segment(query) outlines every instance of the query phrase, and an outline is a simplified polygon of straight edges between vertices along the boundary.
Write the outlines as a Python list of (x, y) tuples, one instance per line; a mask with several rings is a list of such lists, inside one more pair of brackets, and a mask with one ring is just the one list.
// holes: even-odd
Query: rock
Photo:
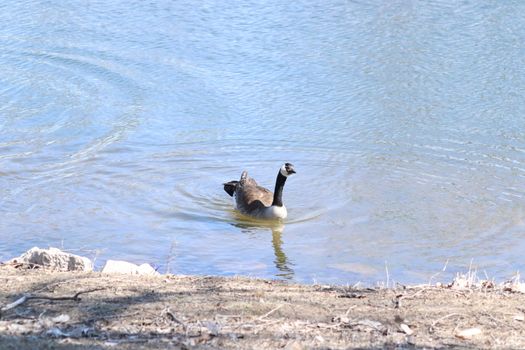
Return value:
[(407, 324), (403, 323), (401, 324), (400, 325), (400, 330), (409, 336), (413, 334), (414, 332)]
[(466, 339), (470, 339), (473, 337), (481, 334), (482, 333), (481, 329), (477, 328), (470, 328), (468, 329), (460, 330), (455, 333), (455, 336), (458, 338), (468, 340)]
[(515, 286), (514, 291), (522, 293), (525, 293), (525, 283), (517, 283)]
[(66, 314), (61, 314), (61, 315), (51, 318), (51, 321), (54, 323), (65, 323), (69, 322), (70, 318), (70, 316)]
[(466, 277), (468, 276), (458, 274), (454, 279), (451, 285), (449, 286), (453, 289), (455, 289), (462, 290), (468, 289), (472, 286), (470, 279)]
[(160, 275), (155, 269), (148, 264), (143, 264), (139, 266), (135, 264), (124, 261), (108, 260), (104, 266), (101, 272), (103, 273), (112, 274), (116, 273), (119, 274), (144, 275)]
[(37, 265), (61, 271), (93, 271), (93, 264), (88, 258), (64, 252), (57, 248), (41, 249), (35, 246), (20, 256), (9, 261), (11, 263), (17, 263)]
[(506, 291), (520, 293), (525, 293), (525, 283), (521, 283), (518, 281), (508, 281), (503, 284), (503, 290)]
[(521, 314), (519, 314), (514, 316), (513, 315), (513, 320), (517, 321), (521, 321), (521, 322), (525, 321), (525, 315)]
[(303, 345), (300, 342), (296, 341), (289, 341), (284, 348), (286, 350), (301, 350), (305, 349)]
[(25, 324), (20, 324), (12, 323), (7, 326), (7, 332), (8, 334), (21, 335), (29, 334), (39, 328), (32, 327), (34, 326), (29, 323)]
[(518, 283), (514, 285), (513, 291), (521, 293), (525, 293), (525, 283)]
[(152, 266), (146, 263), (145, 263), (138, 266), (138, 274), (143, 275), (160, 275), (160, 273), (155, 270)]

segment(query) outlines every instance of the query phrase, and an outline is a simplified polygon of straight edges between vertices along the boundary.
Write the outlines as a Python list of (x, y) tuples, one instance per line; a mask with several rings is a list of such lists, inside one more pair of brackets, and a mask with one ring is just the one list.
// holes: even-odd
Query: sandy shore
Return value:
[(230, 278), (166, 275), (153, 277), (46, 271), (42, 269), (26, 269), (3, 265), (0, 269), (0, 340), (1, 349), (226, 349), (374, 349), (393, 348), (397, 349), (480, 348), (492, 349), (525, 348), (525, 294), (510, 291), (491, 285), (477, 288), (455, 289), (448, 287), (415, 286), (392, 289), (354, 289), (346, 287), (292, 284), (284, 282), (236, 277)]

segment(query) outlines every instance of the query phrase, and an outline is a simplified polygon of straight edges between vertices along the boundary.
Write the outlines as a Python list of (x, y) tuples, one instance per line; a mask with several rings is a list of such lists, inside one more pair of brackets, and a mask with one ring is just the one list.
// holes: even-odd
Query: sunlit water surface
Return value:
[[(444, 275), (475, 268), (480, 275), (504, 279), (525, 266), (525, 106), (523, 95), (525, 88), (525, 2), (441, 1), (170, 1), (51, 1), (8, 1), (0, 4), (0, 259), (4, 260), (34, 246), (55, 246), (96, 259), (97, 267), (109, 258), (152, 263), (162, 271), (189, 274), (244, 275), (327, 283), (426, 282), (446, 265)], [(290, 216), (283, 224), (252, 222), (236, 215), (221, 183), (238, 178), (243, 169), (272, 190), (278, 169), (285, 160), (294, 164), (298, 173), (287, 182), (283, 196)]]

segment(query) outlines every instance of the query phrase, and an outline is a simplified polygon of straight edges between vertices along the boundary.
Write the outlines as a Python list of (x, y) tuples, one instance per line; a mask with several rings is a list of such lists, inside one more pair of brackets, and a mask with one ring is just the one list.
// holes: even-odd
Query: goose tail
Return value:
[(239, 181), (229, 181), (231, 182), (224, 183), (224, 189), (229, 195), (233, 197), (236, 187)]

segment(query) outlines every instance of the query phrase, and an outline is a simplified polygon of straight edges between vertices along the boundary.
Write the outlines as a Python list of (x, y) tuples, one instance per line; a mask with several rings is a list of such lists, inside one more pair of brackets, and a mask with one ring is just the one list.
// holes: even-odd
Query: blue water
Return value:
[[(152, 263), (162, 271), (187, 274), (244, 275), (328, 283), (385, 282), (387, 268), (389, 281), (424, 282), (447, 266), (439, 278), (474, 267), (480, 275), (504, 279), (525, 268), (525, 102), (525, 45), (525, 2), (433, 1), (242, 1), (23, 1), (0, 3), (0, 260), (5, 260), (35, 246), (53, 246), (93, 258), (100, 267), (107, 258)], [(239, 219), (221, 183), (238, 178), (244, 168), (263, 185), (272, 189), (278, 169), (285, 162), (293, 162), (298, 173), (287, 182), (283, 196), (290, 215), (282, 225), (267, 225)]]

